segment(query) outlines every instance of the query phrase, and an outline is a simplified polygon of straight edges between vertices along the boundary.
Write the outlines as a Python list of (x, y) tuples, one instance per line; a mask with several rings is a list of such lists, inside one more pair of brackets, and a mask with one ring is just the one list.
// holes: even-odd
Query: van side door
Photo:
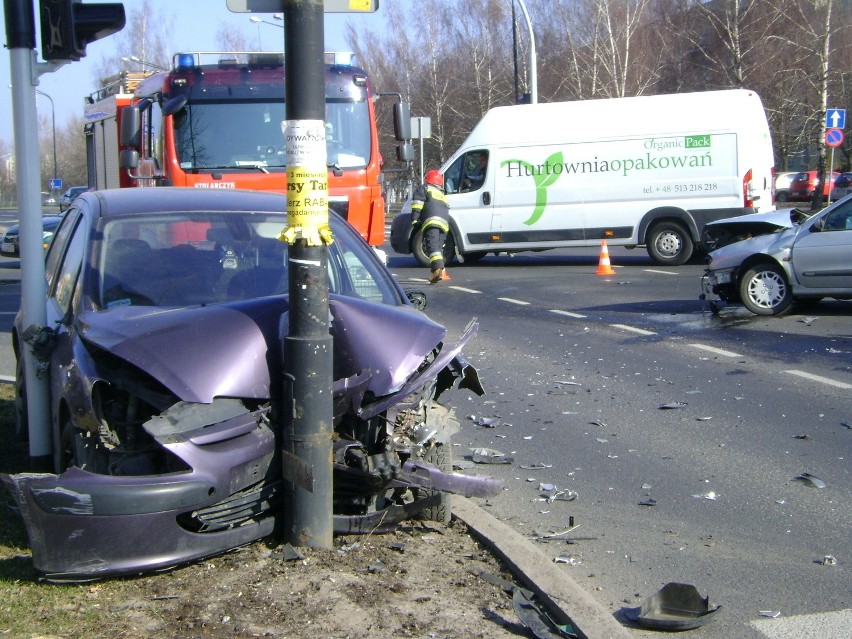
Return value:
[(490, 234), (493, 197), (493, 170), (489, 170), (490, 152), (484, 149), (474, 149), (466, 152), (459, 156), (444, 172), (445, 191), (450, 208), (450, 214), (460, 237), (456, 237), (456, 243), (462, 248), (475, 244), (487, 242)]

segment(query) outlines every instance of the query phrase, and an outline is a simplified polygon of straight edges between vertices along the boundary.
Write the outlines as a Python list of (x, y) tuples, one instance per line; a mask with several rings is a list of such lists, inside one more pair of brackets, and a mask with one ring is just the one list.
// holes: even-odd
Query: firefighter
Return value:
[(433, 284), (449, 277), (445, 270), (443, 251), (444, 240), (449, 229), (449, 208), (444, 191), (444, 181), (441, 173), (433, 169), (427, 172), (424, 178), (424, 184), (419, 187), (413, 196), (412, 209), (412, 217), (415, 228), (419, 225), (423, 229), (424, 247), (430, 263), (430, 275), (429, 282)]

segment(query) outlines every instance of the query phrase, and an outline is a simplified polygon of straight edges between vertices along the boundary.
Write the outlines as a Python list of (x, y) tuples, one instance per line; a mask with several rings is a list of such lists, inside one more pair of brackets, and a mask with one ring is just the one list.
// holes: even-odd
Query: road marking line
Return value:
[(710, 352), (721, 356), (730, 357), (742, 357), (742, 355), (734, 352), (698, 343), (694, 343), (689, 346)]
[(678, 273), (677, 272), (665, 271), (653, 269), (644, 269), (644, 271), (650, 273), (654, 273), (668, 275), (678, 275)]
[(852, 385), (829, 378), (813, 374), (798, 370), (787, 370), (786, 373), (814, 381), (837, 387), (843, 389), (852, 389)]
[(649, 336), (658, 334), (655, 332), (649, 331), (627, 325), (621, 324), (610, 324), (611, 327), (618, 328), (627, 331), (637, 333), (637, 334)]
[(563, 315), (574, 318), (583, 319), (588, 316), (582, 314), (565, 311), (557, 309), (551, 309), (550, 312), (557, 314)]
[(459, 286), (452, 285), (447, 288), (449, 288), (460, 291), (470, 293), (479, 294), (482, 292), (480, 291), (463, 287)]
[(528, 305), (531, 303), (525, 301), (512, 298), (500, 297), (496, 299), (503, 301), (514, 304), (521, 305), (526, 306), (524, 305)]

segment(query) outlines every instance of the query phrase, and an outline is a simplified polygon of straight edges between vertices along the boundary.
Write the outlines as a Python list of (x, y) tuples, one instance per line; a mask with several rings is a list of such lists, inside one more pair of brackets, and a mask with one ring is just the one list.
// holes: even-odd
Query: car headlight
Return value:
[(719, 285), (732, 283), (732, 277), (733, 269), (725, 269), (723, 270), (717, 271), (711, 274), (711, 278)]

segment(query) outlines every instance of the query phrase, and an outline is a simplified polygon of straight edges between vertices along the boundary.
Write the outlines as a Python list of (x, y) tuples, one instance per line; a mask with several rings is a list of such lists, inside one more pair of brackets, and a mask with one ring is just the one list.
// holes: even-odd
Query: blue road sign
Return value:
[(826, 128), (844, 129), (845, 127), (846, 109), (836, 109), (828, 108), (826, 114), (826, 120), (825, 124)]
[(50, 190), (55, 190), (57, 191), (62, 189), (62, 179), (58, 178), (51, 178), (49, 184)]

